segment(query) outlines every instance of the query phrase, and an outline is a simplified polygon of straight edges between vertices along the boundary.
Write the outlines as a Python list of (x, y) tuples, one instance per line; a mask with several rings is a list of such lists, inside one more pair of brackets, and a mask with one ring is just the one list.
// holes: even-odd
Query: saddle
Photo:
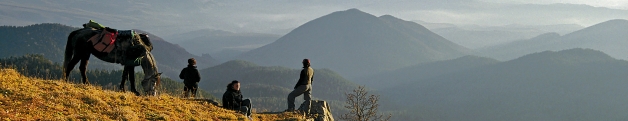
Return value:
[(95, 49), (100, 52), (106, 53), (110, 53), (114, 48), (115, 47), (114, 42), (115, 42), (118, 35), (118, 31), (113, 29), (107, 28), (105, 28), (102, 32), (91, 37), (88, 41), (89, 42), (91, 42), (94, 48)]

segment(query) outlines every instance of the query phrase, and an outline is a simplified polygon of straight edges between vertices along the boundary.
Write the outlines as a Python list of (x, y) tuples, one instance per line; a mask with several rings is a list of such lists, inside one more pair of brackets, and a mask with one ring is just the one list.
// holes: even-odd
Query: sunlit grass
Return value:
[[(129, 92), (125, 93), (102, 89), (102, 87), (88, 85), (68, 83), (60, 80), (48, 80), (26, 77), (11, 69), (0, 69), (0, 116), (1, 120), (70, 120), (74, 119), (101, 120), (247, 120), (246, 117), (233, 111), (223, 109), (212, 104), (183, 100), (177, 97), (164, 94), (155, 97), (137, 96)], [(303, 120), (303, 117), (296, 114), (289, 113), (267, 114), (259, 114), (253, 113), (253, 120)]]

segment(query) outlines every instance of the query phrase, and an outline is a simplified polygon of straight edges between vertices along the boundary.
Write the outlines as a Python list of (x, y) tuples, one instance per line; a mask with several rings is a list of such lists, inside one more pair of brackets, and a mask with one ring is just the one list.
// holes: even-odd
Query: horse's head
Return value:
[(161, 77), (159, 76), (163, 73), (156, 73), (156, 74), (146, 77), (143, 81), (142, 79), (142, 83), (141, 83), (144, 89), (146, 95), (156, 96), (156, 87), (160, 85)]

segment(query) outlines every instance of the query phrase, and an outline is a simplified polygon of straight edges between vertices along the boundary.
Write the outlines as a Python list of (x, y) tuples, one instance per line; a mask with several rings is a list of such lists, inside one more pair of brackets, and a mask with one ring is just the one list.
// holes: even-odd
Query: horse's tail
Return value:
[(66, 75), (66, 72), (69, 65), (68, 65), (71, 60), (73, 56), (74, 50), (74, 42), (76, 42), (72, 39), (76, 37), (74, 37), (78, 32), (80, 30), (75, 30), (70, 33), (68, 37), (65, 49), (63, 65), (63, 76), (64, 80), (68, 75)]

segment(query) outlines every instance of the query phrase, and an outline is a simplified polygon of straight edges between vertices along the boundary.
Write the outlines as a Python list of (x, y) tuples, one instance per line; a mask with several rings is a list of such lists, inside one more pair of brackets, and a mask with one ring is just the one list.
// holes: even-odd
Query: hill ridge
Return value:
[(554, 62), (562, 63), (575, 64), (595, 62), (604, 61), (611, 61), (618, 60), (601, 51), (592, 49), (582, 48), (575, 48), (571, 49), (557, 51), (546, 51), (529, 54), (507, 62), (520, 62), (524, 61), (531, 62), (549, 62), (556, 63)]
[[(206, 103), (198, 103), (181, 99), (165, 94), (155, 97), (145, 97), (135, 96), (131, 93), (124, 93), (106, 90), (99, 87), (81, 84), (73, 84), (58, 80), (45, 80), (34, 78), (25, 77), (13, 69), (1, 68), (0, 73), (0, 112), (0, 116), (4, 120), (37, 120), (41, 119), (46, 120), (69, 120), (73, 119), (88, 120), (243, 120), (245, 117), (233, 111), (228, 110)], [(298, 120), (303, 120), (303, 118), (295, 114), (284, 113), (276, 114), (254, 114), (253, 115), (254, 120), (283, 120), (287, 119)]]
[(620, 19), (615, 19), (599, 23), (561, 36), (546, 36), (540, 35), (534, 38), (517, 41), (480, 50), (480, 54), (503, 60), (508, 60), (532, 53), (546, 51), (548, 50), (557, 51), (575, 48), (586, 48), (599, 50), (615, 58), (622, 59), (628, 59), (628, 55), (624, 52), (627, 51), (628, 41), (625, 40), (628, 36), (628, 20)]
[[(611, 120), (621, 120), (626, 117), (613, 117), (621, 114), (627, 108), (623, 103), (627, 98), (617, 96), (628, 92), (623, 86), (627, 84), (625, 73), (628, 69), (628, 61), (611, 58), (599, 51), (590, 49), (571, 49), (555, 52), (549, 51), (532, 54), (518, 59), (456, 72), (443, 74), (429, 78), (423, 78), (419, 76), (407, 77), (414, 79), (412, 83), (398, 84), (394, 87), (382, 89), (384, 97), (394, 98), (397, 104), (417, 104), (413, 106), (406, 106), (405, 109), (412, 110), (417, 107), (438, 110), (433, 113), (439, 113), (448, 120), (514, 120), (518, 121), (539, 120)], [(571, 114), (582, 114), (575, 117)]]

